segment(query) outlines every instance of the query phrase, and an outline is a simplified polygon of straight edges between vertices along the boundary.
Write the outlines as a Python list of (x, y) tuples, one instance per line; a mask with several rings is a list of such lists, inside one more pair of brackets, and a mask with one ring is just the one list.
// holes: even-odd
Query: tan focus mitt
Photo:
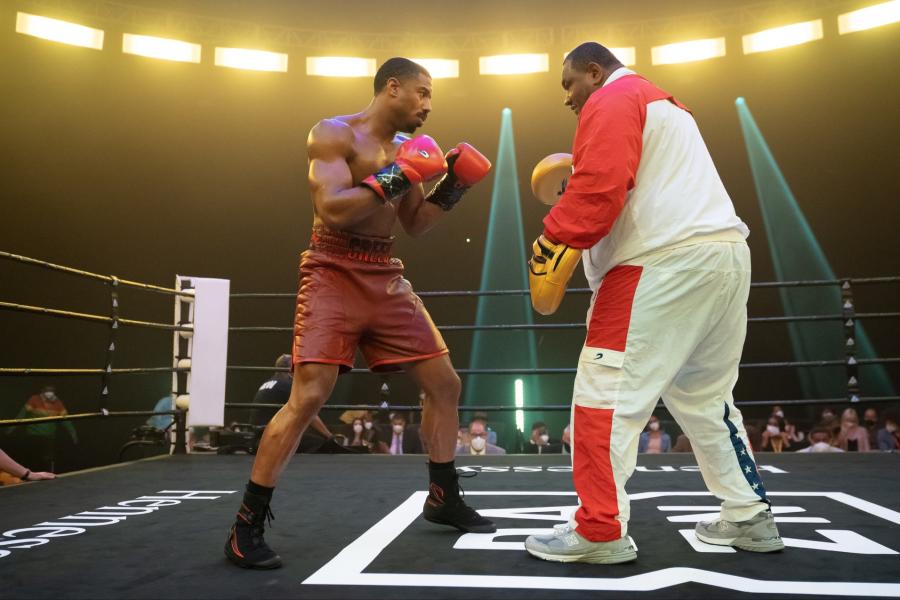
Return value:
[(565, 153), (554, 153), (541, 160), (535, 167), (532, 174), (531, 183), (532, 190), (535, 196), (541, 203), (551, 206), (555, 205), (565, 190), (572, 173), (572, 155)]
[(582, 250), (573, 249), (565, 244), (552, 242), (542, 235), (533, 244), (533, 255), (529, 262), (529, 280), (530, 294), (533, 308), (539, 313), (545, 315), (553, 314), (559, 306), (565, 293), (567, 285), (582, 255)]

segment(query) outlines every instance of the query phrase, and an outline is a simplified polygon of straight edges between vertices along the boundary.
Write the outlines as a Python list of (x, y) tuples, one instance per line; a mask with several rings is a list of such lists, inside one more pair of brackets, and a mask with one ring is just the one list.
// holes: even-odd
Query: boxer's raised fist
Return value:
[(452, 208), (469, 188), (483, 179), (491, 169), (491, 163), (485, 156), (468, 143), (462, 142), (448, 152), (446, 158), (448, 169), (447, 173), (435, 187), (433, 191), (425, 199), (438, 205), (446, 211)]
[(425, 134), (405, 141), (397, 149), (394, 161), (362, 181), (362, 185), (369, 187), (384, 201), (392, 201), (403, 197), (410, 190), (411, 186), (434, 178), (446, 172), (447, 163), (440, 148), (432, 138)]
[(469, 187), (477, 183), (487, 175), (491, 168), (491, 162), (475, 148), (466, 142), (462, 142), (448, 152), (445, 157), (448, 165), (448, 177), (452, 176), (456, 179), (455, 184)]

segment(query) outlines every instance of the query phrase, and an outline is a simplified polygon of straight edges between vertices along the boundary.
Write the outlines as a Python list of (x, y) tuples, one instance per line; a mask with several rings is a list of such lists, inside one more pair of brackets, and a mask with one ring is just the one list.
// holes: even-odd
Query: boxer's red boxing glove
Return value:
[(440, 148), (432, 138), (426, 135), (422, 135), (405, 141), (397, 149), (394, 161), (370, 176), (364, 179), (361, 183), (371, 189), (384, 201), (391, 201), (401, 198), (409, 191), (413, 184), (417, 184), (431, 179), (446, 172), (447, 168), (447, 163)]
[(450, 210), (470, 187), (484, 178), (490, 170), (492, 165), (488, 159), (471, 145), (464, 142), (459, 144), (448, 152), (446, 156), (448, 167), (448, 172), (435, 187), (426, 199), (442, 207), (445, 211)]
[(462, 142), (448, 152), (445, 157), (448, 164), (448, 175), (452, 174), (460, 185), (470, 187), (477, 183), (487, 175), (491, 168), (491, 162), (481, 153), (468, 143)]

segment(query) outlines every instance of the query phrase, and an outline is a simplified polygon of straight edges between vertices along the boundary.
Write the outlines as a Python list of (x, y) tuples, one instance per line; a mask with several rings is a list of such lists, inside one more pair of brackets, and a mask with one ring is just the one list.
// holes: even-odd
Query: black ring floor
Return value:
[(566, 456), (499, 456), (459, 459), (457, 464), (480, 474), (462, 481), (470, 503), (497, 521), (499, 534), (468, 535), (425, 522), (419, 515), (427, 486), (424, 456), (297, 455), (286, 471), (272, 501), (276, 518), (266, 538), (286, 563), (276, 571), (246, 571), (228, 563), (221, 552), (253, 457), (196, 455), (153, 459), (68, 475), (53, 481), (0, 488), (0, 568), (4, 581), (2, 598), (422, 598), (518, 598), (723, 597), (900, 596), (900, 454), (843, 454), (839, 455), (758, 454), (758, 462), (788, 548), (777, 554), (756, 554), (708, 546), (692, 539), (693, 524), (717, 510), (717, 500), (707, 493), (691, 454), (641, 455), (628, 488), (633, 501), (629, 532), (639, 549), (637, 562), (611, 566), (551, 563), (532, 558), (520, 547), (525, 535), (561, 523), (576, 503)]

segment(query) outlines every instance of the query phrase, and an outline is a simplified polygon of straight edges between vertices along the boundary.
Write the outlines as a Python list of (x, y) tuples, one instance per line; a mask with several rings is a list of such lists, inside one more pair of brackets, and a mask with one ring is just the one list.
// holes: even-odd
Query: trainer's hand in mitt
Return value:
[(542, 235), (535, 240), (533, 247), (533, 255), (529, 262), (529, 280), (530, 294), (533, 308), (539, 313), (545, 315), (553, 314), (559, 306), (565, 293), (567, 285), (582, 255), (582, 250), (574, 249), (565, 244), (554, 242)]
[(533, 170), (531, 181), (532, 192), (540, 202), (546, 205), (552, 206), (556, 204), (564, 192), (572, 173), (572, 155), (567, 153), (556, 153), (546, 157), (537, 164)]

